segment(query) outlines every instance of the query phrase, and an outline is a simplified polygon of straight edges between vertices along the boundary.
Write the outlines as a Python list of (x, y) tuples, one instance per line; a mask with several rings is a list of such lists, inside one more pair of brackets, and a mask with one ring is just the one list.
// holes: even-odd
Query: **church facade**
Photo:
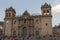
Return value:
[(37, 40), (41, 38), (39, 37), (43, 37), (47, 35), (52, 35), (52, 18), (51, 9), (51, 5), (50, 5), (46, 3), (45, 4), (41, 6), (41, 11), (42, 15), (36, 15), (34, 16), (30, 15), (28, 11), (27, 10), (20, 16), (16, 16), (16, 12), (15, 9), (14, 9), (11, 7), (10, 7), (5, 10), (5, 15), (4, 22), (5, 26), (4, 31), (5, 36), (9, 38), (9, 37), (13, 37), (13, 39), (28, 40), (26, 39), (32, 38), (30, 39), (35, 39), (36, 37)]

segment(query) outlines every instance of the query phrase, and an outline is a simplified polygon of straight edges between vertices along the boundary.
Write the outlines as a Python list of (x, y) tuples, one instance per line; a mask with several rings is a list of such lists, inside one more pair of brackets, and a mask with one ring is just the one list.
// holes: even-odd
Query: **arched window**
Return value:
[(45, 9), (43, 12), (44, 13), (46, 13)]
[(40, 40), (40, 38), (39, 31), (36, 31), (36, 40)]
[(14, 20), (14, 24), (16, 24), (16, 20)]
[(47, 15), (49, 15), (49, 10), (47, 10)]
[(11, 13), (9, 13), (9, 18), (11, 15)]
[(6, 17), (8, 17), (8, 13), (6, 13)]
[(47, 10), (47, 13), (49, 13), (49, 10)]
[(23, 27), (22, 32), (22, 36), (25, 37), (26, 37), (27, 33), (27, 28), (25, 27)]
[(26, 23), (26, 19), (24, 19), (24, 23)]

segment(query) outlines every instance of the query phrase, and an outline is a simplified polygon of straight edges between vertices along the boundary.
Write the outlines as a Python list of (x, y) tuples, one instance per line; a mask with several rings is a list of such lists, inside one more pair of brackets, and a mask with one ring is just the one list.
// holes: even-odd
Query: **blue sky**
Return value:
[(50, 3), (52, 7), (52, 16), (53, 14), (52, 22), (53, 26), (56, 25), (58, 25), (60, 22), (60, 0), (0, 0), (0, 21), (4, 21), (5, 13), (5, 9), (10, 7), (11, 5), (16, 11), (16, 15), (22, 15), (22, 13), (26, 10), (28, 10), (29, 13), (34, 15), (35, 14), (40, 14), (41, 12), (41, 8), (40, 10), (41, 5), (43, 5), (46, 1), (49, 5)]

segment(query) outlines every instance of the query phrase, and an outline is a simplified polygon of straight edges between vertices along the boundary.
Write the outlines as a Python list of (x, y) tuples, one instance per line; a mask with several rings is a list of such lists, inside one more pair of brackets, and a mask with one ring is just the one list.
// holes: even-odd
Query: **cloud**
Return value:
[(60, 4), (56, 5), (52, 7), (52, 11), (53, 19), (52, 17), (53, 21), (53, 24), (56, 25), (60, 23)]
[(60, 13), (60, 4), (57, 5), (52, 7), (52, 12), (56, 13)]
[(55, 4), (60, 4), (60, 0), (55, 0)]
[(55, 13), (60, 13), (60, 0), (54, 0), (55, 7), (54, 5), (52, 8), (52, 12)]

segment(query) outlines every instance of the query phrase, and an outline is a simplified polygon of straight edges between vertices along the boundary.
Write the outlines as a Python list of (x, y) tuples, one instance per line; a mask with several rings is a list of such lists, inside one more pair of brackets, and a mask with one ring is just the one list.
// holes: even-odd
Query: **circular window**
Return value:
[(48, 25), (46, 22), (46, 27)]

